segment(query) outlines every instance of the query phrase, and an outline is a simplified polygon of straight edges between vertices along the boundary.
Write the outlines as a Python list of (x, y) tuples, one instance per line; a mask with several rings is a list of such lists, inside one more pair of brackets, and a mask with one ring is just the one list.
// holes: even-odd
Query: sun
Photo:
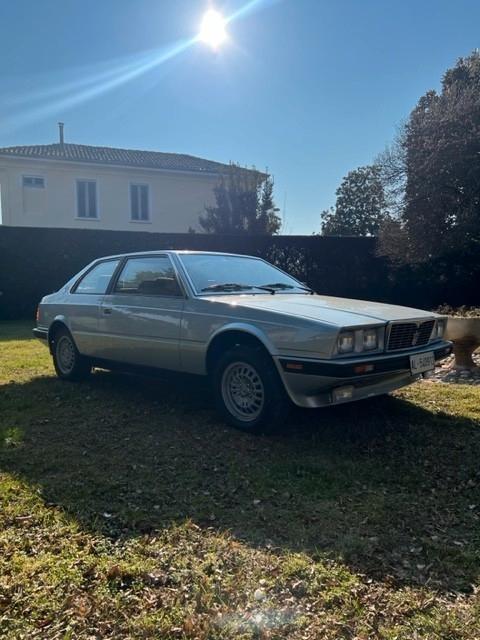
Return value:
[(220, 45), (224, 43), (227, 38), (226, 26), (226, 22), (223, 16), (217, 11), (213, 9), (209, 9), (204, 15), (201, 23), (199, 35), (199, 40), (207, 44), (214, 49), (217, 49)]

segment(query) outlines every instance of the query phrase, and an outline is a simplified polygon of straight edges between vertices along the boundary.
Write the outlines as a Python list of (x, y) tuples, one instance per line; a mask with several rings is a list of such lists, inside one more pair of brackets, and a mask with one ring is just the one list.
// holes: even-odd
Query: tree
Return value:
[(394, 220), (398, 220), (402, 217), (404, 209), (406, 181), (407, 177), (406, 168), (405, 124), (398, 128), (397, 134), (392, 144), (388, 145), (384, 151), (376, 157), (374, 165), (379, 169), (379, 177), (382, 184), (386, 201), (390, 216)]
[(221, 179), (214, 189), (215, 205), (205, 207), (205, 215), (199, 218), (201, 227), (208, 233), (241, 234), (276, 234), (281, 227), (281, 218), (277, 215), (278, 209), (274, 206), (273, 195), (273, 180), (271, 176), (254, 171), (248, 171), (232, 163), (227, 173)]
[(381, 223), (378, 235), (377, 253), (388, 257), (398, 265), (410, 261), (406, 231), (403, 219), (405, 208), (405, 196), (407, 176), (406, 159), (406, 127), (404, 123), (399, 129), (393, 143), (377, 156), (375, 163), (378, 168), (390, 216)]
[[(382, 245), (388, 244), (390, 249), (410, 261), (425, 261), (445, 256), (478, 251), (480, 243), (480, 53), (476, 51), (467, 57), (459, 59), (455, 66), (444, 74), (441, 92), (429, 91), (421, 97), (404, 127), (400, 145), (403, 153), (404, 187), (402, 206), (397, 228), (388, 230), (386, 241), (382, 238)], [(387, 247), (386, 254), (391, 255)]]
[(425, 258), (441, 254), (452, 249), (461, 250), (472, 241), (480, 242), (480, 54), (475, 52), (470, 56), (459, 60), (454, 68), (447, 70), (443, 78), (441, 94), (431, 91), (421, 98), (410, 116), (406, 132), (406, 155), (407, 177), (404, 220), (411, 243)]
[(386, 197), (381, 179), (380, 169), (375, 165), (368, 165), (349, 172), (343, 179), (336, 192), (336, 206), (322, 212), (322, 222), (321, 231), (322, 235), (354, 235), (359, 236), (376, 235), (382, 223), (389, 218), (389, 214)]
[(267, 175), (263, 182), (261, 190), (257, 218), (256, 220), (257, 232), (261, 233), (276, 234), (280, 229), (282, 221), (278, 214), (279, 208), (275, 206), (273, 194), (274, 183), (273, 178), (269, 175)]

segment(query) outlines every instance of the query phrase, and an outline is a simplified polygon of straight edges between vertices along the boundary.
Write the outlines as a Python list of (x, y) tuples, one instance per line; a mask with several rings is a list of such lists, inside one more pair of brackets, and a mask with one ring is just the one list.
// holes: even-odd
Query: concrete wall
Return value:
[[(165, 172), (145, 169), (100, 166), (93, 164), (20, 159), (0, 157), (1, 224), (8, 226), (66, 228), (84, 228), (110, 230), (166, 232), (186, 232), (191, 228), (200, 230), (198, 219), (205, 206), (214, 202), (213, 188), (219, 176), (188, 173)], [(76, 191), (77, 181), (82, 179), (95, 180), (97, 184), (97, 201), (98, 219), (77, 218), (77, 198)], [(150, 222), (131, 221), (130, 205), (130, 183), (148, 184), (150, 200)], [(35, 189), (23, 187), (23, 176), (37, 176), (45, 178), (45, 189)]]

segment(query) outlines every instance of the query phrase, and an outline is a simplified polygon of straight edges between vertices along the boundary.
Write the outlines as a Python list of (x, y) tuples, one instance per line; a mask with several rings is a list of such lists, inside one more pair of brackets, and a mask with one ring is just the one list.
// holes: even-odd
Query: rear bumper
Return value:
[(37, 338), (44, 341), (48, 341), (48, 329), (40, 328), (34, 328), (32, 331), (33, 335)]
[[(437, 344), (393, 355), (380, 355), (368, 358), (355, 358), (331, 360), (319, 360), (304, 358), (277, 358), (276, 363), (287, 392), (293, 402), (299, 406), (312, 408), (348, 402), (384, 394), (412, 383), (422, 377), (422, 375), (412, 375), (410, 368), (410, 355), (429, 352), (433, 352), (436, 362), (450, 355), (453, 343), (444, 341)], [(347, 388), (346, 397), (340, 398), (338, 391), (343, 388)]]

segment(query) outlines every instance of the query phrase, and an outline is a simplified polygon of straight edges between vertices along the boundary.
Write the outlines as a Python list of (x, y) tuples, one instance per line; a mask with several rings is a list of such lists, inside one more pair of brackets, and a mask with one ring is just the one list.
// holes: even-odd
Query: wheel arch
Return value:
[(48, 342), (50, 353), (53, 353), (53, 348), (54, 340), (56, 332), (60, 329), (65, 329), (70, 332), (70, 331), (67, 325), (66, 320), (64, 316), (56, 316), (53, 321), (49, 327), (48, 332)]
[(241, 323), (235, 323), (221, 328), (212, 336), (208, 345), (206, 354), (205, 368), (208, 376), (212, 371), (216, 358), (228, 348), (237, 345), (247, 345), (256, 347), (262, 350), (270, 356), (275, 353), (275, 349), (265, 334), (256, 327)]

